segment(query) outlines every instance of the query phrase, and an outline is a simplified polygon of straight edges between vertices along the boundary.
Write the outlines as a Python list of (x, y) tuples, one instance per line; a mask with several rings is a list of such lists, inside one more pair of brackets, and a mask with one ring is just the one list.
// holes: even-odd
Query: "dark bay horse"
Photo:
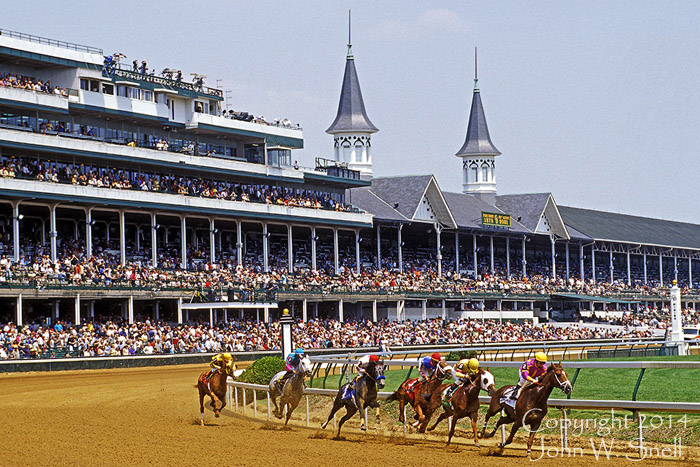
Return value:
[[(507, 404), (500, 405), (500, 399), (497, 399), (499, 406), (506, 411), (506, 415), (500, 418), (490, 436), (494, 434), (498, 427), (503, 424), (513, 423), (510, 434), (506, 440), (499, 444), (500, 449), (511, 443), (520, 426), (527, 425), (530, 433), (527, 444), (527, 453), (529, 457), (535, 435), (541, 424), (543, 419), (547, 412), (547, 401), (554, 387), (561, 389), (566, 394), (571, 394), (572, 386), (568, 380), (567, 376), (560, 363), (553, 363), (547, 368), (547, 372), (539, 378), (538, 384), (532, 384), (522, 389), (519, 395), (514, 408)], [(491, 403), (490, 412), (497, 394), (493, 394)]]
[[(227, 377), (233, 375), (233, 366), (230, 364), (220, 368), (209, 376), (211, 370), (207, 370), (200, 375), (195, 386), (199, 390), (200, 408), (200, 425), (204, 427), (204, 400), (205, 396), (209, 396), (211, 400), (210, 404), (214, 411), (215, 417), (219, 418), (221, 410), (226, 406)], [(217, 407), (217, 402), (221, 402), (221, 406)]]
[(367, 431), (367, 422), (365, 418), (365, 408), (368, 407), (378, 408), (377, 397), (377, 388), (382, 389), (385, 384), (384, 368), (383, 362), (370, 362), (366, 369), (366, 373), (359, 377), (354, 384), (354, 396), (355, 402), (351, 399), (343, 399), (346, 389), (354, 383), (352, 382), (347, 383), (340, 388), (335, 398), (333, 407), (326, 422), (321, 425), (324, 430), (327, 425), (333, 418), (336, 412), (344, 406), (346, 410), (346, 414), (339, 420), (337, 436), (339, 438), (342, 425), (359, 411), (361, 419), (361, 430)]
[[(447, 444), (449, 446), (455, 430), (457, 421), (462, 418), (470, 417), (474, 436), (475, 445), (479, 447), (477, 428), (476, 423), (480, 406), (479, 397), (480, 390), (484, 390), (490, 395), (495, 394), (494, 378), (488, 369), (485, 370), (480, 368), (478, 374), (471, 384), (464, 383), (456, 390), (451, 399), (449, 407), (444, 407), (444, 411), (435, 422), (427, 431), (432, 431), (444, 419), (452, 417), (449, 432)], [(434, 394), (432, 398), (437, 398), (439, 402), (442, 402), (442, 390), (438, 394)]]
[[(433, 411), (438, 407), (431, 406), (431, 399), (436, 390), (438, 391), (444, 379), (449, 376), (446, 371), (442, 366), (438, 366), (433, 374), (428, 381), (421, 383), (414, 383), (417, 379), (404, 380), (399, 387), (387, 400), (387, 402), (399, 401), (399, 421), (404, 424), (404, 408), (407, 403), (411, 405), (416, 413), (416, 421), (411, 425), (419, 428), (419, 432), (423, 433), (431, 416)], [(413, 384), (412, 390), (410, 389)]]
[[(298, 405), (302, 397), (305, 386), (304, 379), (311, 373), (312, 365), (308, 357), (304, 357), (299, 364), (299, 369), (290, 377), (286, 381), (281, 389), (279, 388), (278, 381), (287, 371), (280, 372), (273, 377), (269, 384), (270, 390), (270, 396), (275, 407), (273, 414), (280, 419), (285, 417), (285, 426), (288, 422), (292, 413)], [(279, 395), (280, 397), (279, 406), (276, 399)]]

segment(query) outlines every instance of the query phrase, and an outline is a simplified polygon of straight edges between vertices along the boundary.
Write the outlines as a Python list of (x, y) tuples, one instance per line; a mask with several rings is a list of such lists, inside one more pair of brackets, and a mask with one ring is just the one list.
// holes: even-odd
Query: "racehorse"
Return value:
[[(356, 382), (350, 382), (343, 385), (338, 392), (334, 401), (334, 404), (326, 422), (321, 425), (321, 428), (325, 428), (338, 410), (345, 406), (346, 414), (339, 420), (337, 436), (339, 438), (342, 425), (358, 411), (359, 411), (361, 419), (361, 430), (367, 431), (367, 422), (365, 418), (365, 407), (369, 407), (378, 408), (377, 397), (377, 388), (382, 389), (385, 384), (384, 368), (383, 362), (379, 362), (371, 362), (368, 364), (364, 374), (358, 378)], [(349, 387), (352, 388), (354, 393), (350, 398), (342, 399)]]
[[(207, 370), (200, 375), (195, 386), (199, 390), (200, 408), (200, 425), (204, 427), (204, 400), (205, 396), (209, 396), (211, 400), (210, 404), (214, 411), (215, 417), (219, 418), (221, 409), (226, 405), (227, 377), (233, 375), (233, 366), (229, 364), (219, 368), (209, 376), (211, 370)], [(217, 408), (217, 402), (221, 402), (221, 406)]]
[[(514, 408), (508, 404), (501, 404), (500, 397), (504, 391), (499, 390), (492, 397), (487, 416), (488, 417), (505, 408), (506, 415), (499, 419), (494, 430), (488, 437), (493, 436), (500, 425), (513, 423), (510, 434), (506, 440), (498, 445), (502, 448), (511, 443), (516, 433), (521, 426), (528, 425), (530, 434), (527, 444), (527, 455), (530, 455), (534, 437), (539, 428), (542, 421), (547, 412), (547, 401), (552, 391), (556, 387), (560, 389), (566, 394), (571, 394), (572, 386), (568, 380), (567, 376), (560, 363), (553, 363), (547, 369), (546, 373), (539, 378), (538, 382), (522, 388), (519, 395)], [(496, 408), (496, 412), (492, 411)]]
[(416, 413), (415, 417), (416, 421), (411, 425), (419, 428), (419, 432), (424, 432), (433, 410), (438, 406), (431, 408), (430, 402), (432, 395), (440, 386), (442, 382), (448, 375), (445, 369), (438, 365), (430, 379), (422, 383), (415, 383), (417, 378), (403, 381), (398, 389), (387, 400), (387, 402), (399, 400), (399, 421), (404, 424), (404, 408), (407, 402), (411, 405)]
[[(312, 365), (308, 357), (304, 357), (299, 364), (299, 369), (290, 377), (286, 381), (281, 389), (279, 388), (278, 381), (287, 372), (284, 370), (278, 373), (273, 377), (269, 384), (271, 398), (275, 407), (273, 414), (280, 419), (284, 417), (286, 412), (285, 426), (288, 422), (292, 413), (298, 405), (301, 399), (305, 387), (304, 380), (306, 376), (310, 375), (312, 369)], [(279, 407), (276, 399), (280, 396)]]
[[(455, 430), (457, 421), (462, 418), (467, 417), (471, 419), (475, 445), (479, 447), (476, 423), (480, 406), (479, 397), (480, 390), (484, 390), (490, 395), (495, 394), (494, 378), (488, 369), (485, 370), (480, 368), (478, 374), (472, 383), (468, 384), (464, 383), (455, 391), (451, 398), (450, 405), (446, 407), (444, 405), (444, 411), (435, 422), (427, 431), (433, 431), (442, 420), (447, 418), (452, 417), (449, 432), (447, 446), (449, 446)], [(442, 403), (443, 391), (436, 391), (431, 399), (431, 403), (438, 403)], [(449, 385), (445, 385), (444, 390)], [(433, 398), (438, 401), (433, 402)]]

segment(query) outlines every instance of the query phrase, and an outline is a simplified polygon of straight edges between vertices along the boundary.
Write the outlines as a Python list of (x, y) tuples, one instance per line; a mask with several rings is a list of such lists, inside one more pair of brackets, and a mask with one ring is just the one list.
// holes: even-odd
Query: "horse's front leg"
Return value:
[(219, 399), (213, 392), (209, 394), (211, 400), (210, 404), (214, 411), (216, 419), (220, 416), (219, 411), (217, 407), (217, 402), (219, 402)]
[[(276, 394), (272, 394), (271, 397), (274, 407), (273, 414), (274, 414), (276, 418), (281, 419), (282, 417), (281, 409), (277, 402), (277, 398)], [(280, 398), (280, 405), (281, 403), (282, 402)]]
[(399, 398), (399, 422), (401, 423), (405, 423), (405, 416), (404, 418), (405, 410), (405, 401), (402, 397), (400, 400)]
[(475, 412), (470, 415), (475, 445), (476, 447), (480, 447), (477, 425), (478, 410), (477, 412)]
[(423, 409), (420, 404), (414, 405), (414, 409), (416, 413), (417, 419), (412, 425), (413, 427), (417, 427), (423, 424), (425, 420), (425, 416), (423, 410)]
[(439, 416), (438, 418), (433, 425), (427, 428), (427, 431), (433, 431), (439, 423), (443, 420), (447, 418), (452, 415), (446, 410), (444, 410)]
[(527, 451), (526, 453), (528, 457), (530, 456), (531, 452), (531, 448), (536, 434), (539, 429), (540, 424), (542, 420), (540, 420), (530, 424), (530, 432), (527, 443)]
[(503, 442), (498, 445), (502, 448), (509, 444), (511, 444), (513, 440), (516, 433), (522, 425), (522, 422), (520, 422), (516, 420), (513, 425), (510, 433), (507, 439)]
[(204, 402), (205, 394), (200, 388), (199, 392), (200, 406), (200, 426), (204, 426)]
[(334, 403), (333, 407), (326, 421), (327, 422), (322, 423), (321, 428), (325, 429), (328, 424), (334, 417), (337, 411), (343, 406), (343, 402), (339, 395), (335, 400)]
[(365, 415), (365, 408), (364, 401), (360, 401), (360, 403), (358, 407), (358, 410), (360, 414), (361, 421), (361, 425), (360, 427), (362, 431), (367, 431), (368, 427), (367, 425), (367, 421)]

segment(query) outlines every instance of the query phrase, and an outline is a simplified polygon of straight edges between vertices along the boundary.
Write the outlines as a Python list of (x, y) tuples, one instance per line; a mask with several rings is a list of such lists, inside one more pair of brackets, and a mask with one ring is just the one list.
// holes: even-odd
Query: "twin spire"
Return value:
[(345, 69), (337, 115), (334, 121), (326, 131), (328, 134), (335, 134), (345, 132), (355, 132), (374, 133), (380, 130), (372, 123), (366, 113), (352, 52), (351, 46), (350, 24), (349, 29), (348, 49)]

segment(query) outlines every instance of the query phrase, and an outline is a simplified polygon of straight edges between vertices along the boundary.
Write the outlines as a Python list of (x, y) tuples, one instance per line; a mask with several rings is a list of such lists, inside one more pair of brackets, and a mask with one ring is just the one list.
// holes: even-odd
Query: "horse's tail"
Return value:
[(398, 394), (397, 396), (398, 391), (392, 393), (386, 400), (387, 403), (391, 402), (399, 400), (398, 399)]

